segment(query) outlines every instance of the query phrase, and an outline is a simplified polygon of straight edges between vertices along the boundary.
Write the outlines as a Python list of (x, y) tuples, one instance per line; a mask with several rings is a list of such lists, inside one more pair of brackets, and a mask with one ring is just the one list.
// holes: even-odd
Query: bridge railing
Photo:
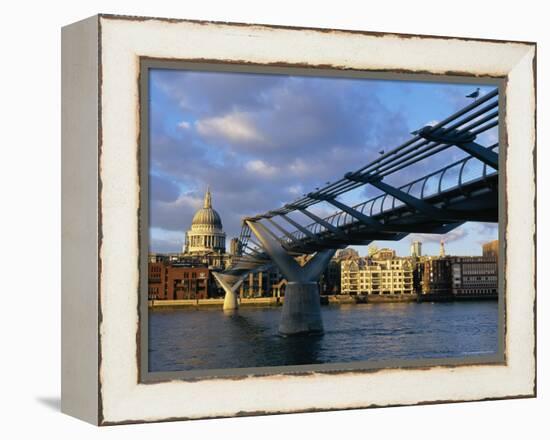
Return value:
[[(402, 192), (424, 199), (456, 188), (460, 189), (467, 184), (473, 181), (486, 178), (499, 173), (472, 156), (468, 156), (433, 172), (398, 187)], [(371, 217), (390, 211), (405, 205), (403, 202), (388, 194), (384, 193), (351, 207), (353, 209)], [(342, 211), (339, 211), (323, 219), (333, 226), (340, 227), (360, 222), (349, 214)], [(465, 169), (468, 163), (477, 163), (481, 169), (479, 174), (464, 180)], [(308, 230), (315, 234), (325, 233), (328, 229), (315, 221), (304, 226)], [(450, 175), (453, 169), (457, 170), (454, 180), (454, 185), (450, 185), (448, 180), (445, 184), (444, 177)], [(305, 234), (299, 231), (293, 231), (291, 235), (296, 241), (307, 238)], [(492, 151), (498, 149), (498, 142), (487, 148)], [(434, 182), (431, 192), (428, 183), (431, 178)], [(292, 241), (283, 235), (280, 239), (287, 242)], [(417, 195), (413, 189), (418, 189)]]

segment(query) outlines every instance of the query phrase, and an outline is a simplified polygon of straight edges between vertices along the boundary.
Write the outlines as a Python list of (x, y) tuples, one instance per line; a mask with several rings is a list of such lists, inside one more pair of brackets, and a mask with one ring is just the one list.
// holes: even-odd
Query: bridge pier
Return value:
[(235, 283), (235, 279), (231, 280), (232, 277), (216, 272), (213, 272), (213, 275), (218, 282), (222, 287), (225, 293), (224, 299), (223, 310), (226, 311), (233, 311), (237, 310), (239, 306), (238, 302), (237, 291), (243, 281), (243, 278), (238, 279)]
[(323, 326), (320, 307), (319, 279), (335, 252), (335, 249), (329, 249), (318, 252), (307, 262), (302, 266), (291, 256), (285, 250), (280, 243), (273, 238), (261, 223), (246, 221), (248, 225), (267, 253), (285, 276), (288, 282), (285, 293), (279, 328), (279, 333), (285, 336), (301, 334), (319, 334), (323, 332)]
[(280, 334), (284, 335), (307, 334), (319, 334), (323, 333), (323, 326), (320, 308), (319, 287), (317, 282), (289, 282), (286, 287), (282, 311), (281, 318), (278, 330)]

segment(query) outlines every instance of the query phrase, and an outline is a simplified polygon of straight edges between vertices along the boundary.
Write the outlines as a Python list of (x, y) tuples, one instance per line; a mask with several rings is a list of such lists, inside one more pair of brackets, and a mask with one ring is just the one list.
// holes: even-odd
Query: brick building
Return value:
[(163, 262), (149, 262), (148, 275), (149, 280), (148, 287), (148, 296), (150, 300), (203, 299), (219, 295), (219, 290), (213, 279), (211, 272), (207, 267), (191, 267), (183, 265), (174, 264), (165, 261)]
[(165, 279), (167, 270), (165, 269), (166, 265), (163, 261), (149, 261), (148, 268), (148, 296), (149, 300), (160, 299), (166, 299), (166, 293)]

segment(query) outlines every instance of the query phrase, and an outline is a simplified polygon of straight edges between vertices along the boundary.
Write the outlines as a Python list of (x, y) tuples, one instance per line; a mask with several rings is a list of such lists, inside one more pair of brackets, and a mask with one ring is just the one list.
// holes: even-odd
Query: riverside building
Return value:
[(499, 243), (498, 239), (493, 241), (482, 244), (482, 253), (483, 257), (488, 258), (492, 258), (498, 260), (499, 252)]
[(411, 243), (411, 257), (416, 258), (421, 257), (422, 255), (422, 244), (420, 241), (416, 240)]
[(230, 264), (232, 255), (226, 253), (225, 242), (226, 236), (219, 213), (212, 206), (212, 194), (208, 188), (204, 197), (203, 205), (193, 216), (190, 229), (185, 233), (185, 243), (180, 253), (160, 254), (149, 254), (149, 286), (148, 291), (150, 300), (204, 299), (223, 295), (223, 291), (218, 287), (211, 274), (212, 270), (222, 270)]
[(421, 300), (469, 299), (496, 299), (498, 295), (498, 261), (495, 257), (475, 256), (447, 256), (445, 257), (431, 257), (422, 262), (422, 278), (419, 291)]
[[(217, 284), (212, 274), (213, 271), (221, 271), (230, 265), (233, 256), (240, 254), (241, 244), (237, 238), (232, 239), (230, 243), (231, 253), (226, 253), (226, 235), (223, 229), (221, 217), (213, 207), (211, 190), (207, 189), (204, 198), (203, 205), (193, 216), (190, 229), (185, 232), (185, 242), (181, 253), (163, 254), (149, 254), (149, 275), (148, 291), (150, 300), (204, 299), (223, 296), (224, 292)], [(252, 272), (246, 276), (239, 290), (241, 297), (256, 297), (277, 296), (284, 293), (284, 284), (280, 272), (275, 268), (267, 268), (263, 270)]]
[(279, 270), (275, 267), (271, 267), (263, 270), (257, 270), (246, 275), (239, 289), (240, 297), (242, 298), (269, 297), (280, 296), (284, 295), (284, 285), (280, 284), (283, 279)]
[(219, 292), (211, 277), (210, 270), (206, 267), (191, 267), (184, 265), (167, 261), (161, 261), (157, 262), (149, 262), (148, 300), (171, 300), (194, 299), (205, 299), (214, 296), (218, 296)]
[(429, 257), (422, 262), (422, 277), (419, 292), (423, 295), (431, 297), (434, 296), (441, 298), (449, 298), (452, 294), (452, 259), (449, 257)]
[(320, 280), (321, 294), (324, 295), (337, 295), (341, 293), (341, 261), (359, 258), (358, 252), (352, 248), (347, 248), (345, 249), (341, 249), (337, 251), (330, 261)]
[(372, 253), (371, 257), (357, 258), (341, 261), (341, 293), (348, 295), (356, 295), (360, 294), (373, 295), (413, 295), (413, 267), (410, 259), (400, 258), (395, 256), (395, 251), (388, 249), (381, 249)]
[(498, 266), (497, 259), (493, 257), (452, 257), (452, 291), (454, 298), (458, 299), (479, 298), (496, 298), (498, 295)]

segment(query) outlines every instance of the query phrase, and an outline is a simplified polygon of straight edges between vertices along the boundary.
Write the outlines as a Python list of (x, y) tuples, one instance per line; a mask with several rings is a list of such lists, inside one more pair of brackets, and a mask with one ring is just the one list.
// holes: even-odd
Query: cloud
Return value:
[(185, 240), (185, 235), (180, 233), (178, 234), (172, 233), (168, 233), (165, 231), (154, 228), (150, 229), (150, 248), (155, 250), (155, 252), (166, 253), (175, 252), (179, 252), (183, 247)]
[[(279, 207), (308, 192), (340, 177), (346, 172), (355, 170), (377, 157), (379, 150), (395, 147), (410, 137), (410, 115), (417, 105), (431, 106), (430, 96), (411, 108), (389, 105), (390, 101), (381, 98), (380, 86), (373, 82), (359, 80), (268, 75), (234, 74), (157, 70), (151, 77), (151, 110), (150, 155), (151, 179), (151, 225), (158, 230), (171, 231), (180, 237), (190, 225), (195, 210), (200, 207), (206, 186), (210, 185), (213, 192), (213, 204), (222, 217), (225, 232), (231, 237), (239, 234), (241, 218)], [(387, 180), (389, 184), (403, 183), (464, 155), (459, 149), (452, 148)], [(367, 194), (372, 194), (372, 188), (366, 186), (352, 194), (351, 201), (364, 200)], [(315, 209), (319, 214), (330, 215), (335, 209), (319, 204)], [(451, 112), (448, 105), (438, 112), (433, 111), (433, 118), (443, 118)], [(449, 171), (444, 177), (451, 180), (454, 175)], [(174, 241), (173, 250), (178, 250), (179, 242)], [(161, 240), (170, 241), (172, 237), (163, 236)], [(166, 243), (155, 241), (165, 249)]]
[(288, 193), (294, 196), (301, 196), (304, 192), (303, 186), (299, 184), (294, 184), (296, 185), (292, 185), (287, 188)]
[(179, 252), (182, 250), (184, 242), (184, 238), (178, 239), (163, 239), (152, 236), (150, 240), (149, 246), (152, 252), (159, 253), (170, 253)]
[(269, 101), (265, 99), (265, 94), (285, 80), (285, 76), (273, 75), (262, 75), (235, 73), (200, 72), (156, 69), (152, 71), (153, 84), (157, 90), (177, 105), (179, 109), (196, 115), (205, 116), (228, 112), (234, 110), (256, 108), (264, 105), (269, 106)]
[(149, 180), (150, 198), (153, 200), (163, 202), (168, 202), (176, 200), (179, 196), (180, 192), (179, 187), (172, 181), (159, 176), (154, 174), (149, 176)]
[(177, 124), (177, 126), (180, 128), (186, 130), (190, 129), (192, 126), (190, 122), (186, 121), (182, 121)]
[(267, 164), (263, 161), (259, 159), (255, 159), (250, 161), (246, 163), (245, 168), (249, 171), (259, 175), (268, 177), (272, 176), (277, 172), (277, 168)]
[(419, 241), (424, 244), (435, 243), (439, 244), (442, 239), (445, 244), (454, 242), (465, 239), (468, 234), (468, 230), (463, 226), (461, 226), (445, 234), (410, 234), (408, 237), (411, 243), (414, 241)]
[(480, 242), (485, 242), (499, 238), (498, 237), (499, 226), (498, 223), (484, 223), (481, 222), (477, 223), (473, 223), (472, 226), (475, 233), (481, 237)]
[[(485, 146), (490, 146), (494, 144), (499, 142), (498, 135), (498, 128), (493, 128), (479, 135), (478, 136), (476, 142), (477, 142)], [(494, 150), (497, 151), (499, 150)]]
[(203, 200), (202, 195), (195, 193), (182, 194), (178, 199), (167, 202), (159, 200), (150, 199), (150, 224), (152, 228), (158, 228), (167, 231), (171, 231), (183, 233), (190, 227), (192, 218), (194, 214), (202, 205)]
[(219, 140), (238, 143), (241, 142), (246, 143), (265, 144), (266, 140), (255, 126), (252, 118), (249, 114), (240, 112), (233, 112), (223, 116), (204, 119), (196, 122), (197, 132), (204, 137)]

